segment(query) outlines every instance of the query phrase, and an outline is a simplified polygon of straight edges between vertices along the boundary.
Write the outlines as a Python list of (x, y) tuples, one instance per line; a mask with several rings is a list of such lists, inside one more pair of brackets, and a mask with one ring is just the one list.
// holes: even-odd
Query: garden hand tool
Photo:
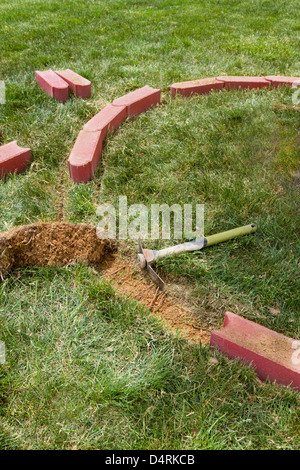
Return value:
[(253, 233), (257, 230), (257, 226), (254, 223), (249, 225), (237, 228), (217, 234), (187, 242), (167, 248), (162, 249), (157, 251), (155, 250), (143, 249), (140, 239), (138, 243), (139, 250), (138, 259), (141, 269), (146, 268), (153, 281), (159, 286), (160, 290), (163, 290), (164, 286), (164, 282), (157, 274), (152, 267), (158, 259), (164, 258), (167, 256), (179, 254), (186, 252), (198, 251), (205, 247), (211, 246), (237, 237)]

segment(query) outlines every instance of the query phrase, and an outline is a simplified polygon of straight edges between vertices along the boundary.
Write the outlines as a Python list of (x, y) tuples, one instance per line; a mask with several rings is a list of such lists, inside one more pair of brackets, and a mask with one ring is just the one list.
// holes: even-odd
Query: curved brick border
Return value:
[[(77, 138), (68, 160), (69, 172), (71, 179), (77, 183), (84, 182), (88, 182), (93, 176), (102, 152), (102, 143), (108, 130), (112, 131), (116, 129), (127, 117), (132, 118), (153, 106), (160, 103), (161, 89), (153, 89), (147, 85), (116, 99), (105, 107), (89, 121), (84, 125)], [(177, 83), (172, 84), (170, 88), (171, 97), (174, 97), (178, 94), (185, 96), (190, 96), (194, 94), (207, 94), (214, 90), (219, 91), (223, 89), (233, 90), (234, 89), (240, 89), (269, 88), (273, 86), (300, 84), (300, 78), (295, 77), (275, 76), (258, 77), (244, 76), (221, 76)]]
[(71, 178), (77, 183), (88, 182), (93, 176), (102, 152), (102, 143), (108, 131), (113, 131), (123, 123), (127, 117), (132, 118), (160, 102), (161, 89), (152, 89), (148, 85), (127, 94), (113, 101), (113, 103), (106, 106), (88, 122), (84, 125), (77, 138), (68, 160), (69, 173)]

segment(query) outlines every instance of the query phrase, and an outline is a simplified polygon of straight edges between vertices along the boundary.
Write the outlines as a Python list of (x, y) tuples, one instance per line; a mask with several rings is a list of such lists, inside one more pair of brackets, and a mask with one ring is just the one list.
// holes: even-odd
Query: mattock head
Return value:
[(154, 262), (155, 260), (154, 252), (151, 250), (143, 249), (142, 245), (140, 240), (138, 240), (138, 249), (139, 247), (138, 260), (139, 264), (142, 269), (146, 268), (151, 278), (154, 282), (160, 289), (161, 290), (163, 290), (164, 286), (164, 282), (157, 274), (153, 269), (150, 264)]

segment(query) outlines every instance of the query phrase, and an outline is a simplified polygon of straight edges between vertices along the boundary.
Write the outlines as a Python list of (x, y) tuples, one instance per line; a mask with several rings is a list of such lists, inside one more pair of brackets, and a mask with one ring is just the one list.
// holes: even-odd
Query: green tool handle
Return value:
[(205, 237), (207, 241), (206, 246), (211, 246), (228, 240), (237, 237), (253, 233), (257, 230), (257, 226), (255, 224), (251, 224), (249, 225), (237, 228), (217, 234), (206, 237)]

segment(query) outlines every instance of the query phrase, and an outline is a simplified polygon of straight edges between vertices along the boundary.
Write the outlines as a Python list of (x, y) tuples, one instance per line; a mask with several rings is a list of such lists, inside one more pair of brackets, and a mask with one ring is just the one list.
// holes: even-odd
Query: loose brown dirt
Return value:
[(132, 256), (117, 254), (117, 246), (115, 242), (99, 239), (94, 226), (86, 224), (57, 223), (40, 223), (17, 227), (7, 232), (0, 234), (0, 276), (3, 280), (13, 268), (32, 266), (65, 266), (80, 262), (94, 267), (104, 277), (109, 278), (117, 290), (128, 298), (138, 301), (161, 319), (168, 330), (178, 333), (192, 343), (208, 343), (211, 333), (206, 329), (200, 327), (194, 314), (186, 305), (181, 305), (167, 290), (163, 293), (159, 291), (146, 274), (147, 272), (141, 271)]
[(99, 268), (105, 256), (117, 247), (107, 240), (100, 240), (97, 236), (95, 226), (84, 224), (52, 223), (38, 223), (35, 224), (17, 227), (7, 232), (0, 234), (0, 275), (2, 279), (7, 276), (10, 270), (17, 267), (36, 266), (66, 266), (71, 264), (80, 262)]

